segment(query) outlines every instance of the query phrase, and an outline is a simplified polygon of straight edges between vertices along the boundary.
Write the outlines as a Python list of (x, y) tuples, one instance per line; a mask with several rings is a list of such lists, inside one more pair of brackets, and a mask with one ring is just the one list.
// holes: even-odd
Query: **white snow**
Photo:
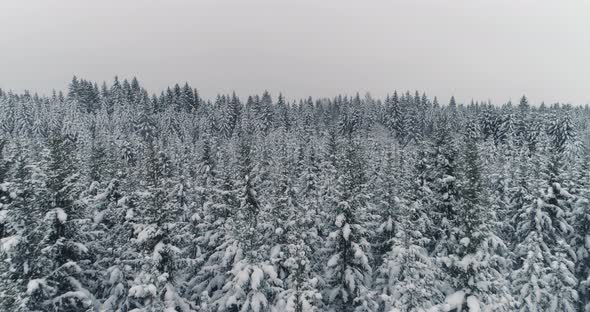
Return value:
[(0, 210), (0, 223), (5, 223), (8, 218), (8, 211), (6, 210)]
[(101, 223), (103, 221), (106, 210), (102, 210), (102, 211), (97, 212), (94, 217), (93, 220), (94, 223), (97, 224)]
[(474, 296), (470, 296), (466, 298), (466, 303), (469, 309), (469, 312), (480, 312), (480, 303), (478, 298)]
[(142, 243), (154, 237), (157, 231), (156, 227), (153, 225), (148, 225), (144, 227), (138, 235), (137, 238), (138, 242)]
[(339, 254), (334, 254), (329, 260), (327, 264), (328, 267), (332, 267), (336, 265), (340, 259)]
[[(174, 312), (178, 311), (177, 308), (178, 307), (177, 303), (177, 295), (174, 288), (171, 284), (166, 284), (166, 291), (164, 297), (165, 306), (166, 306), (165, 312)], [(187, 311), (187, 309), (183, 307), (182, 311)]]
[(19, 235), (13, 235), (15, 236), (11, 236), (0, 239), (0, 251), (10, 252), (14, 247), (18, 244), (20, 237)]
[(355, 289), (356, 289), (356, 283), (355, 279), (354, 274), (350, 268), (347, 268), (344, 273), (344, 278), (347, 286), (350, 293), (354, 293)]
[(129, 296), (131, 297), (140, 298), (144, 298), (149, 296), (154, 297), (158, 296), (157, 295), (157, 290), (154, 284), (150, 284), (146, 285), (136, 285), (130, 288), (129, 291)]
[(46, 283), (45, 279), (32, 279), (34, 280), (30, 280), (27, 285), (27, 293), (28, 295), (32, 295), (35, 292), (40, 288), (45, 286), (47, 284)]
[(59, 208), (55, 208), (56, 217), (57, 217), (60, 223), (64, 224), (67, 220), (68, 216), (63, 209)]
[(130, 219), (134, 218), (135, 214), (133, 210), (134, 209), (128, 209), (126, 212), (125, 218), (126, 220), (130, 220)]
[(440, 182), (445, 183), (450, 183), (456, 181), (456, 178), (452, 176), (446, 176), (440, 180), (442, 181)]
[(120, 206), (124, 206), (126, 203), (128, 199), (129, 198), (125, 196), (121, 198), (117, 201), (117, 205)]
[(362, 258), (365, 255), (362, 249), (360, 248), (356, 248), (354, 255), (354, 257), (358, 259), (358, 258)]
[(388, 218), (385, 225), (385, 230), (388, 230), (386, 231), (391, 232), (393, 229), (393, 221), (391, 217), (388, 217)]
[(78, 242), (74, 242), (76, 243), (73, 243), (80, 252), (84, 253), (88, 253), (89, 250), (88, 249), (84, 244)]
[(123, 279), (123, 277), (122, 273), (118, 267), (112, 267), (109, 277), (109, 284), (112, 285), (116, 284), (119, 281)]
[(72, 271), (73, 272), (78, 273), (82, 272), (82, 270), (78, 264), (76, 262), (72, 261), (69, 261), (62, 265), (62, 267)]
[(447, 297), (445, 303), (442, 307), (443, 311), (451, 311), (455, 309), (456, 310), (460, 311), (465, 299), (465, 292), (463, 291), (458, 291), (448, 296)]
[(251, 305), (250, 303), (253, 312), (257, 312), (261, 311), (261, 308), (265, 307), (267, 304), (267, 300), (263, 293), (257, 292), (252, 295)]
[(168, 273), (164, 273), (162, 274), (157, 277), (157, 281), (160, 283), (164, 283), (169, 280), (169, 275)]
[(342, 228), (342, 232), (343, 238), (347, 241), (348, 241), (351, 233), (351, 229), (349, 224), (347, 222)]
[(281, 245), (280, 244), (273, 246), (270, 251), (270, 259), (274, 261), (279, 261), (276, 259), (280, 259), (282, 254), (281, 251)]
[(339, 214), (336, 218), (335, 225), (338, 227), (342, 227), (343, 223), (344, 223), (345, 217), (343, 214)]
[(277, 278), (278, 276), (273, 266), (271, 265), (265, 264), (261, 266), (261, 267), (263, 271), (269, 279), (273, 280)]
[(251, 282), (250, 285), (253, 290), (257, 290), (264, 276), (263, 272), (260, 268), (256, 267), (255, 267), (252, 272), (250, 279)]
[(238, 285), (240, 287), (246, 283), (249, 279), (249, 267), (245, 267), (236, 274), (236, 285)]
[[(95, 196), (94, 200), (97, 202), (99, 202), (106, 201), (108, 194), (109, 196), (109, 191), (105, 191), (105, 192), (100, 193)], [(88, 190), (91, 191), (93, 190)], [(91, 186), (92, 188), (92, 185)]]
[(175, 296), (173, 287), (169, 286), (167, 283), (166, 287), (166, 291), (164, 297), (165, 306), (166, 306), (165, 312), (176, 312)]
[(75, 298), (78, 301), (82, 302), (85, 307), (89, 307), (91, 304), (90, 295), (87, 291), (83, 290), (75, 290), (77, 291), (72, 291), (66, 292), (63, 294), (53, 299), (54, 304), (55, 303), (62, 302), (65, 300), (71, 300), (71, 298)]

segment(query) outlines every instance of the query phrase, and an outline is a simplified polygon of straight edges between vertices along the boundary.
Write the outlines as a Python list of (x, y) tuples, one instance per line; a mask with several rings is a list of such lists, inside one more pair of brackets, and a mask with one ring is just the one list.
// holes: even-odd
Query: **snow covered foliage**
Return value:
[[(485, 208), (487, 203), (484, 199), (485, 192), (482, 187), (481, 168), (478, 150), (473, 138), (467, 138), (463, 178), (460, 186), (461, 190), (460, 195), (459, 212), (455, 227), (458, 241), (454, 250), (447, 256), (440, 259), (452, 281), (451, 285), (457, 290), (464, 291), (467, 297), (472, 299), (472, 304), (477, 301), (480, 306), (478, 308), (492, 307), (496, 310), (510, 311), (511, 301), (509, 295), (508, 282), (505, 278), (505, 273), (509, 263), (507, 256), (507, 248), (503, 241), (493, 232), (495, 216), (494, 212)], [(469, 300), (465, 303), (469, 305)]]
[(250, 312), (393, 311), (590, 311), (590, 108), (567, 105), (534, 105), (524, 96), (517, 105), (476, 102), (465, 104), (452, 97), (447, 106), (421, 92), (394, 92), (383, 101), (368, 94), (292, 101), (280, 94), (276, 99), (268, 92), (241, 98), (234, 94), (222, 94), (209, 101), (186, 83), (178, 84), (150, 96), (136, 78), (97, 84), (74, 76), (65, 95), (58, 91), (49, 96), (0, 91), (0, 311), (165, 311)]
[(387, 311), (394, 309), (401, 311), (407, 311), (424, 310), (438, 304), (444, 297), (437, 280), (441, 278), (440, 268), (435, 264), (435, 260), (428, 252), (426, 248), (428, 240), (424, 235), (426, 231), (428, 217), (418, 201), (409, 205), (405, 204), (401, 205), (399, 220), (401, 220), (396, 231), (396, 236), (392, 238), (390, 251), (386, 253), (376, 275), (374, 288), (380, 301), (381, 308)]
[(372, 273), (372, 268), (370, 262), (370, 245), (367, 239), (369, 234), (363, 224), (363, 217), (366, 212), (367, 199), (365, 193), (365, 179), (359, 146), (356, 142), (349, 141), (341, 161), (341, 172), (337, 182), (337, 200), (334, 204), (334, 230), (328, 235), (327, 250), (330, 255), (326, 265), (326, 276), (328, 287), (325, 295), (328, 305), (339, 311), (365, 310), (370, 311), (375, 309), (376, 303), (371, 297), (369, 292)]
[(280, 288), (281, 284), (277, 277), (274, 267), (268, 264), (252, 265), (248, 263), (248, 259), (244, 259), (234, 265), (230, 273), (232, 279), (222, 288), (225, 293), (220, 300), (218, 310), (224, 311), (225, 310), (239, 309), (239, 311), (250, 311), (254, 312), (269, 311), (272, 305), (272, 298)]

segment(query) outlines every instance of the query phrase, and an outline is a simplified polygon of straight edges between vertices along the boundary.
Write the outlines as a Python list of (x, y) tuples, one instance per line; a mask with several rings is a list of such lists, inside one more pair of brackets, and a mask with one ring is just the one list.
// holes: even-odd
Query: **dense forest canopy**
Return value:
[(58, 92), (49, 97), (0, 91), (0, 311), (297, 311), (590, 311), (590, 109), (586, 106), (530, 104), (524, 96), (519, 102), (496, 105), (481, 102), (457, 103), (453, 97), (447, 104), (418, 92), (393, 92), (382, 100), (360, 95), (291, 102), (267, 93), (240, 98), (235, 93), (204, 101), (193, 87), (179, 84), (151, 97), (135, 78), (101, 85), (74, 76), (66, 95)]

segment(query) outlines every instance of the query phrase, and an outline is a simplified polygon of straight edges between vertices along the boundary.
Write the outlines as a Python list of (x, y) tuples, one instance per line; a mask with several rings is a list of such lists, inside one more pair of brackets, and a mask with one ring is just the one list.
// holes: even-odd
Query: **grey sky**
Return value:
[(115, 74), (124, 77), (136, 76), (151, 93), (178, 81), (187, 81), (207, 97), (234, 90), (242, 96), (267, 89), (275, 95), (281, 90), (290, 99), (311, 95), (315, 97), (368, 91), (378, 98), (393, 90), (422, 90), (445, 101), (454, 93), (461, 103), (473, 98), (501, 103), (526, 93), (532, 101), (590, 103), (590, 1), (454, 0), (416, 0), (412, 1), (358, 0), (166, 0), (0, 0), (0, 87), (20, 91), (25, 88), (46, 93), (53, 89), (64, 89), (73, 74), (92, 80), (111, 80)]

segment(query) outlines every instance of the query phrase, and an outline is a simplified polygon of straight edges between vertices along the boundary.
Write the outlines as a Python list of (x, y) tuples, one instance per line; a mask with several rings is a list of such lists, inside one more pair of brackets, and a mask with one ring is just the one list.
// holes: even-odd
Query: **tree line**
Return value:
[(457, 103), (454, 97), (444, 105), (420, 92), (395, 92), (380, 100), (367, 95), (288, 101), (281, 94), (275, 99), (267, 92), (242, 99), (234, 93), (206, 101), (189, 84), (177, 85), (151, 96), (135, 78), (100, 85), (74, 76), (66, 94), (55, 92), (50, 96), (0, 91), (0, 311), (295, 311), (585, 311), (590, 309), (590, 148), (590, 108), (566, 104), (530, 105), (524, 95), (518, 103), (492, 104), (488, 102)]

